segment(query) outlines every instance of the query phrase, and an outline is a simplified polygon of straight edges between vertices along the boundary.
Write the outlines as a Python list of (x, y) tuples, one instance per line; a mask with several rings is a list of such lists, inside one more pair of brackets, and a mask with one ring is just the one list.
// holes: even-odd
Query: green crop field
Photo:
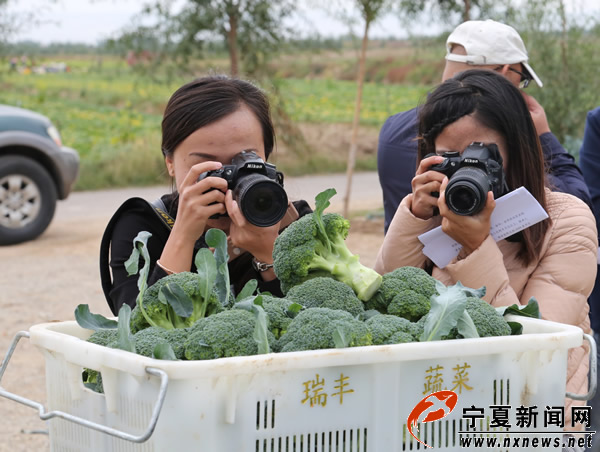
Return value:
[[(65, 73), (37, 74), (3, 74), (0, 79), (1, 84), (0, 103), (28, 108), (50, 117), (60, 130), (64, 144), (78, 150), (81, 158), (81, 174), (76, 188), (80, 190), (119, 186), (154, 184), (164, 180), (164, 168), (160, 151), (160, 132), (162, 111), (171, 93), (187, 79), (164, 85), (135, 74), (117, 60), (105, 61), (99, 67), (93, 60), (68, 62), (73, 69)], [(347, 81), (327, 80), (284, 79), (280, 83), (280, 91), (291, 119), (298, 123), (351, 123), (353, 118), (357, 83)], [(414, 86), (367, 83), (364, 88), (362, 103), (361, 124), (379, 127), (390, 114), (411, 108), (419, 103), (428, 87)]]

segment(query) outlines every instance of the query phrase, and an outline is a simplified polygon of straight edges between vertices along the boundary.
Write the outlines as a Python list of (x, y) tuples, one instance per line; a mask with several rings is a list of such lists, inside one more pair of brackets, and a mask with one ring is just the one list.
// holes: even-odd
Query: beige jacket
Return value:
[[(465, 286), (475, 288), (486, 286), (485, 300), (495, 307), (515, 304), (526, 304), (532, 296), (539, 302), (542, 318), (578, 326), (586, 333), (590, 333), (589, 309), (587, 299), (594, 285), (597, 268), (597, 234), (594, 216), (586, 204), (571, 195), (546, 190), (548, 213), (552, 221), (540, 251), (538, 260), (525, 267), (516, 257), (519, 245), (505, 240), (495, 242), (490, 235), (480, 247), (464, 259), (455, 259), (443, 269), (434, 266), (432, 275), (447, 285), (460, 281)], [(403, 199), (391, 223), (377, 258), (375, 269), (382, 274), (402, 266), (413, 266), (423, 268), (431, 263), (422, 252), (423, 247), (417, 236), (441, 224), (438, 216), (428, 221), (414, 217), (410, 210), (412, 199), (411, 193)], [(588, 354), (586, 345), (569, 351), (567, 379), (567, 391), (580, 394), (587, 393)], [(565, 410), (565, 430), (570, 428), (572, 399), (567, 399)]]

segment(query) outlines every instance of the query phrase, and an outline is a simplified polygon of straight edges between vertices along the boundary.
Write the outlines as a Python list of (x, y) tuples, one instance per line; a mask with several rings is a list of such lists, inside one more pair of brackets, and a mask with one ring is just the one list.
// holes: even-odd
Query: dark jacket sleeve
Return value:
[[(138, 274), (129, 276), (124, 264), (129, 258), (133, 249), (133, 240), (140, 231), (149, 231), (152, 235), (147, 242), (150, 259), (150, 270), (147, 283), (148, 287), (167, 274), (156, 265), (168, 237), (168, 230), (146, 211), (134, 209), (121, 215), (114, 227), (111, 237), (110, 266), (112, 274), (112, 287), (108, 294), (112, 304), (111, 309), (115, 315), (123, 304), (127, 303), (133, 308), (136, 303), (136, 298), (139, 292), (137, 284)], [(140, 258), (140, 269), (144, 260)]]
[(562, 146), (556, 137), (550, 132), (541, 135), (540, 140), (545, 160), (549, 175), (550, 188), (554, 191), (558, 191), (571, 194), (583, 200), (593, 211), (593, 207), (590, 193), (583, 176), (582, 172), (575, 162), (574, 157), (569, 154)]
[(385, 233), (402, 199), (412, 191), (411, 183), (416, 171), (418, 122), (417, 108), (408, 111), (399, 113), (388, 118), (380, 130), (377, 154), (377, 166), (380, 184), (382, 189), (385, 218)]
[[(595, 217), (597, 227), (600, 227), (600, 106), (588, 113), (584, 132), (584, 136), (580, 152), (580, 166), (585, 180), (588, 186), (594, 208), (593, 210)], [(588, 300), (590, 306), (591, 328), (596, 332), (600, 331), (600, 267), (598, 267), (595, 285), (593, 290)]]

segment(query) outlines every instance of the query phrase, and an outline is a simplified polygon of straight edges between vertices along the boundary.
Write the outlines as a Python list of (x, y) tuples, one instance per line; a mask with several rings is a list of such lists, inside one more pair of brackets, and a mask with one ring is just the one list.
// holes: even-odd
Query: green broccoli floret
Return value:
[(509, 325), (502, 315), (499, 314), (494, 307), (493, 307), (484, 300), (476, 297), (468, 297), (466, 303), (466, 310), (472, 319), (475, 326), (480, 337), (487, 337), (511, 335), (511, 329)]
[(284, 334), (292, 320), (297, 315), (297, 311), (290, 310), (290, 308), (295, 302), (286, 298), (282, 298), (265, 295), (262, 295), (262, 304), (269, 320), (269, 329), (274, 335), (277, 340)]
[(351, 224), (339, 214), (329, 213), (321, 216), (317, 211), (302, 217), (288, 226), (277, 238), (274, 245), (274, 270), (281, 283), (282, 292), (286, 293), (293, 287), (309, 279), (320, 276), (327, 276), (338, 280), (350, 286), (361, 300), (365, 301), (371, 298), (381, 283), (381, 276), (373, 270), (361, 264), (358, 256), (351, 253), (345, 242)]
[[(400, 292), (409, 290), (421, 295), (429, 300), (431, 296), (437, 293), (436, 288), (436, 279), (431, 276), (424, 270), (416, 267), (406, 266), (396, 269), (383, 275), (381, 284), (378, 290), (372, 298), (365, 303), (365, 309), (375, 309), (382, 313), (388, 313), (388, 306), (392, 301)], [(428, 307), (425, 313), (429, 311)]]
[(93, 332), (87, 340), (88, 342), (103, 346), (107, 346), (111, 342), (117, 339), (117, 335), (118, 333), (116, 328), (112, 329), (101, 329)]
[(413, 290), (407, 289), (399, 292), (392, 300), (388, 306), (387, 312), (392, 315), (404, 318), (412, 322), (416, 322), (417, 321), (429, 312), (431, 305), (430, 299), (427, 297)]
[(397, 344), (415, 342), (419, 341), (411, 334), (407, 332), (402, 331), (398, 331), (390, 336), (383, 344)]
[(291, 288), (286, 295), (287, 298), (307, 308), (320, 307), (343, 310), (348, 312), (355, 317), (364, 311), (364, 306), (362, 301), (358, 299), (351, 287), (340, 281), (327, 277), (315, 277)]
[(188, 329), (182, 328), (178, 328), (167, 330), (160, 327), (149, 327), (134, 334), (134, 340), (137, 354), (149, 357), (154, 357), (154, 351), (156, 346), (161, 343), (166, 343), (170, 345), (177, 359), (184, 359), (185, 342), (189, 334)]
[[(103, 393), (103, 389), (101, 373), (96, 370), (85, 368), (82, 373), (82, 379), (85, 387), (99, 393)], [(94, 332), (87, 340), (88, 342), (103, 346), (107, 346), (111, 343), (117, 340), (117, 329), (102, 329)]]
[[(241, 309), (230, 309), (198, 320), (193, 326), (185, 343), (185, 357), (189, 360), (200, 360), (213, 359), (226, 357), (258, 355), (258, 344), (254, 337), (256, 322), (256, 317), (252, 312)], [(276, 339), (269, 330), (267, 333), (269, 344), (273, 343)]]
[[(138, 304), (132, 313), (130, 324), (131, 330), (136, 332), (151, 326), (160, 327), (165, 329), (182, 328), (190, 327), (199, 319), (224, 310), (214, 289), (209, 299), (204, 301), (200, 284), (201, 276), (196, 273), (188, 272), (181, 272), (168, 275), (160, 279), (146, 290), (141, 301), (141, 306)], [(193, 307), (193, 313), (188, 317), (178, 315), (170, 304), (162, 301), (159, 297), (161, 292), (170, 288), (172, 293), (183, 292), (183, 297), (187, 296), (192, 301)]]
[(399, 342), (390, 342), (391, 338), (397, 333), (407, 334), (413, 339), (409, 341), (407, 340), (402, 342), (411, 342), (416, 340), (413, 336), (415, 330), (413, 323), (406, 319), (392, 315), (380, 314), (372, 317), (365, 321), (365, 323), (371, 332), (373, 345), (379, 345)]
[(281, 351), (284, 352), (362, 346), (372, 345), (372, 336), (365, 322), (356, 319), (349, 313), (345, 311), (326, 308), (310, 308), (302, 311), (295, 317), (280, 340)]

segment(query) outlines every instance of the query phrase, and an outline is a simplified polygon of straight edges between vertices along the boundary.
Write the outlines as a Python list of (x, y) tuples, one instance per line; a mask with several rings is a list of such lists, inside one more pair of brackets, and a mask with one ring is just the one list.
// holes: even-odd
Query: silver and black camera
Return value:
[[(276, 170), (276, 166), (263, 161), (254, 151), (244, 150), (233, 157), (230, 165), (225, 165), (219, 169), (203, 173), (199, 176), (198, 181), (208, 177), (219, 177), (225, 179), (233, 193), (233, 198), (238, 204), (246, 219), (251, 223), (260, 227), (267, 227), (278, 223), (284, 216), (288, 208), (288, 198), (283, 186), (283, 174)], [(226, 216), (228, 214), (218, 214), (210, 218)]]
[(480, 142), (472, 142), (462, 153), (456, 152), (445, 152), (442, 156), (446, 159), (443, 163), (431, 166), (430, 169), (445, 174), (449, 179), (445, 192), (446, 203), (451, 211), (459, 215), (467, 216), (476, 214), (482, 210), (486, 203), (488, 191), (492, 191), (495, 199), (507, 193), (509, 188), (506, 183), (502, 166), (503, 160), (496, 144), (485, 145)]

